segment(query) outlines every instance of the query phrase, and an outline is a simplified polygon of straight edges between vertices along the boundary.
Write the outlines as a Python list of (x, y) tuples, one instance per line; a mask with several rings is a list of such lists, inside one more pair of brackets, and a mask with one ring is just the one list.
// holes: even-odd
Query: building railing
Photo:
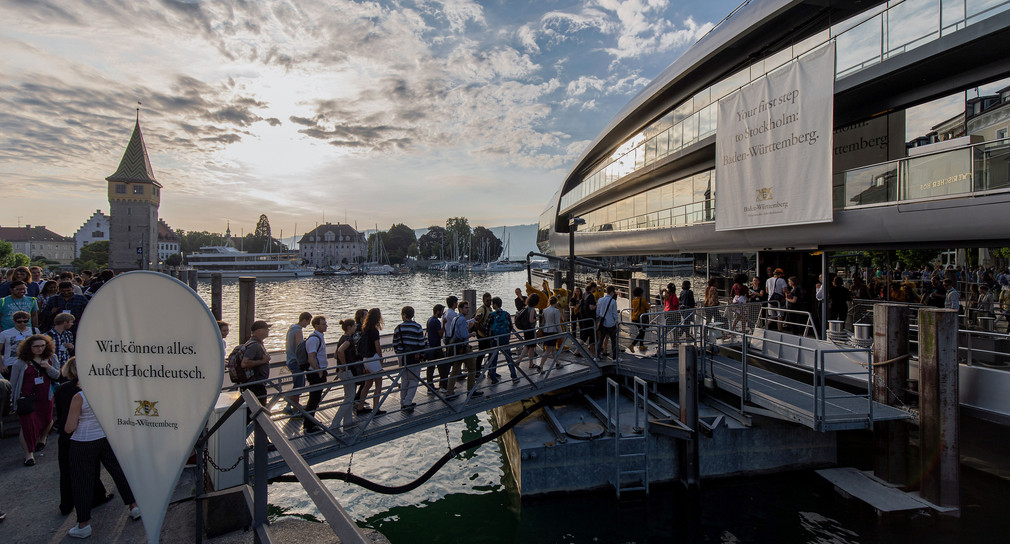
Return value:
[(995, 140), (857, 168), (839, 174), (841, 190), (834, 193), (843, 199), (835, 204), (835, 209), (855, 209), (870, 206), (890, 205), (895, 203), (968, 196), (1010, 191), (1010, 139)]

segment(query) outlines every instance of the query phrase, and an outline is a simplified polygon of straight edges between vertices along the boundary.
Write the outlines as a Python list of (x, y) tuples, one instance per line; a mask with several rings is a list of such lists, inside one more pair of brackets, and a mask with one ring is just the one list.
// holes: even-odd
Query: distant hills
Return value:
[[(503, 244), (507, 241), (509, 242), (509, 249), (507, 257), (511, 260), (523, 260), (530, 251), (538, 251), (536, 244), (536, 236), (538, 225), (534, 224), (486, 227), (502, 240)], [(283, 238), (282, 243), (293, 249), (297, 247), (297, 242), (301, 235)], [(426, 228), (414, 229), (416, 236), (419, 237), (426, 233), (428, 229)], [(375, 229), (369, 229), (365, 231), (366, 235)]]

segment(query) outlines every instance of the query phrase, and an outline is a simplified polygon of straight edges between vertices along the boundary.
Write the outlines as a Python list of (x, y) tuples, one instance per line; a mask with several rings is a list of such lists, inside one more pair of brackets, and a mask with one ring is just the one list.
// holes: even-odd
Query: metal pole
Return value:
[[(959, 467), (959, 373), (957, 357), (958, 345), (957, 329), (958, 321), (957, 311), (953, 309), (923, 308), (919, 310), (920, 430), (920, 443), (921, 497), (940, 506), (960, 508)], [(959, 516), (959, 510), (952, 515)]]
[(204, 483), (206, 479), (205, 471), (204, 458), (207, 446), (205, 440), (206, 430), (204, 430), (200, 439), (197, 444), (197, 476), (198, 474), (195, 505), (196, 509), (195, 528), (195, 544), (202, 544), (203, 540), (204, 523), (201, 498), (205, 490)]
[(255, 320), (255, 291), (256, 277), (239, 277), (239, 339), (240, 343), (244, 343), (250, 337), (252, 324)]
[(254, 542), (260, 544), (259, 528), (264, 525), (268, 525), (267, 514), (268, 510), (267, 491), (268, 484), (267, 473), (268, 455), (267, 446), (267, 435), (257, 418), (254, 418), (254, 467), (255, 472), (254, 493)]
[(820, 325), (821, 331), (821, 338), (826, 338), (828, 313), (828, 290), (829, 284), (827, 251), (822, 249), (821, 256), (821, 264), (822, 290), (821, 313), (821, 321)]
[(223, 297), (222, 276), (221, 272), (214, 272), (211, 277), (211, 288), (212, 312), (216, 320), (222, 320), (222, 301)]
[(575, 286), (575, 271), (576, 267), (575, 262), (575, 240), (574, 236), (576, 226), (570, 224), (569, 231), (569, 258), (568, 283), (568, 288), (570, 293), (574, 292)]

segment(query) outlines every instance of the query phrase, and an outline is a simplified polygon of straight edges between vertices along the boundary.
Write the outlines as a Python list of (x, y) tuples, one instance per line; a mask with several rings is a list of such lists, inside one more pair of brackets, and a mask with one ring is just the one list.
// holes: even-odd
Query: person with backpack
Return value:
[[(299, 316), (297, 323), (291, 325), (286, 333), (285, 342), (286, 365), (292, 375), (292, 387), (296, 389), (304, 387), (306, 379), (300, 366), (296, 356), (296, 351), (298, 347), (304, 340), (304, 336), (303, 329), (309, 325), (313, 318), (312, 314), (308, 312), (302, 312)], [(297, 413), (289, 403), (284, 409), (284, 413), (290, 415), (296, 415)], [(298, 396), (291, 399), (296, 403), (299, 401)]]
[[(328, 327), (326, 317), (318, 314), (312, 318), (311, 323), (314, 330), (306, 340), (295, 349), (298, 353), (299, 371), (305, 372), (304, 377), (310, 385), (318, 385), (326, 382), (327, 357), (324, 335)], [(313, 417), (323, 397), (323, 390), (318, 389), (310, 392), (308, 401), (304, 410)], [(303, 431), (307, 434), (322, 432), (322, 428), (310, 418), (305, 418), (303, 422)]]
[[(549, 306), (543, 311), (543, 326), (542, 330), (543, 336), (558, 334), (564, 331), (561, 321), (561, 312), (556, 295), (549, 298)], [(539, 368), (543, 369), (548, 360), (552, 357), (557, 350), (561, 342), (562, 344), (565, 338), (561, 338), (544, 341), (544, 352), (540, 361)], [(556, 368), (563, 368), (563, 364), (560, 360), (555, 364)]]
[[(442, 317), (446, 307), (441, 304), (435, 304), (431, 315), (426, 324), (426, 334), (428, 350), (425, 358), (430, 362), (438, 360), (444, 357), (444, 353), (441, 347), (443, 334), (443, 328)], [(440, 363), (427, 366), (426, 375), (427, 383), (431, 386), (428, 390), (428, 394), (435, 394), (436, 390), (440, 389), (444, 392), (451, 367), (451, 363)], [(434, 372), (437, 368), (439, 378), (437, 382), (433, 381)]]
[[(487, 330), (487, 320), (492, 310), (491, 305), (492, 301), (492, 297), (490, 293), (485, 292), (482, 296), (482, 304), (478, 307), (474, 316), (475, 328), (475, 332), (478, 342), (478, 350), (484, 351), (492, 348), (492, 341)], [(483, 363), (483, 356), (480, 356), (478, 363)]]
[(516, 366), (507, 350), (510, 343), (510, 337), (514, 329), (511, 316), (502, 309), (503, 300), (499, 297), (493, 297), (491, 301), (492, 312), (488, 319), (489, 323), (488, 327), (493, 347), (497, 347), (490, 357), (488, 365), (488, 373), (492, 384), (498, 384), (501, 378), (497, 371), (498, 356), (504, 351), (513, 383), (517, 383), (519, 379), (516, 371)]
[(332, 422), (335, 427), (339, 421), (343, 430), (347, 430), (355, 425), (352, 419), (353, 413), (363, 408), (365, 404), (357, 399), (353, 377), (363, 374), (363, 368), (355, 368), (361, 367), (354, 343), (354, 337), (356, 322), (352, 319), (347, 319), (339, 322), (343, 333), (338, 340), (334, 358), (337, 363), (337, 379), (343, 382), (343, 399)]
[(425, 348), (424, 331), (419, 323), (414, 321), (414, 309), (410, 306), (404, 306), (401, 311), (402, 322), (394, 329), (393, 338), (394, 353), (400, 354), (399, 362), (402, 369), (400, 379), (400, 399), (401, 409), (407, 413), (413, 412), (416, 405), (413, 401), (420, 380), (417, 366), (411, 367), (421, 361), (421, 353)]
[[(447, 321), (445, 336), (447, 355), (452, 356), (464, 355), (473, 351), (468, 341), (472, 329), (475, 325), (473, 321), (467, 319), (469, 304), (464, 301), (458, 303), (456, 314), (451, 321)], [(475, 358), (453, 360), (451, 371), (446, 390), (447, 400), (453, 400), (459, 396), (454, 393), (456, 382), (464, 366), (466, 370), (467, 391), (472, 391), (476, 384), (477, 371)], [(470, 397), (477, 397), (483, 395), (483, 391), (473, 391)]]
[[(239, 367), (252, 371), (247, 382), (260, 382), (269, 378), (270, 370), (270, 358), (265, 348), (264, 341), (269, 335), (270, 326), (266, 321), (258, 320), (251, 325), (251, 335), (247, 342), (238, 348), (244, 347)], [(266, 407), (267, 397), (266, 386), (262, 383), (255, 383), (241, 387), (251, 391), (258, 398), (260, 403)]]
[(515, 324), (516, 328), (522, 332), (523, 336), (523, 340), (527, 342), (523, 347), (517, 360), (515, 365), (520, 365), (524, 358), (528, 356), (529, 362), (528, 370), (541, 370), (535, 365), (536, 353), (536, 344), (532, 342), (535, 338), (535, 330), (537, 323), (537, 319), (536, 308), (540, 301), (538, 293), (533, 293), (529, 297), (522, 311), (518, 312), (516, 317)]
[[(380, 409), (381, 398), (382, 376), (377, 374), (382, 373), (380, 332), (383, 323), (380, 308), (371, 308), (367, 313), (361, 331), (361, 335), (358, 339), (355, 346), (359, 355), (362, 359), (365, 374), (374, 374), (378, 376), (364, 382), (359, 398), (363, 402), (368, 396), (368, 392), (374, 384), (375, 390), (372, 406), (375, 411), (374, 416), (382, 416), (387, 412)], [(359, 414), (363, 412), (359, 410)]]

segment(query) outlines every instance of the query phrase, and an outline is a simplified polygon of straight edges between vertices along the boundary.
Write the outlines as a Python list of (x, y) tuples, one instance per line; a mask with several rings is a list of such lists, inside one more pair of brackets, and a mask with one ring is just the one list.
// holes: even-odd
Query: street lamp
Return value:
[(579, 225), (584, 225), (586, 222), (584, 218), (571, 216), (569, 222), (569, 271), (567, 281), (568, 285), (569, 297), (574, 292), (575, 284), (575, 271), (576, 267), (575, 260), (575, 243), (574, 235)]

